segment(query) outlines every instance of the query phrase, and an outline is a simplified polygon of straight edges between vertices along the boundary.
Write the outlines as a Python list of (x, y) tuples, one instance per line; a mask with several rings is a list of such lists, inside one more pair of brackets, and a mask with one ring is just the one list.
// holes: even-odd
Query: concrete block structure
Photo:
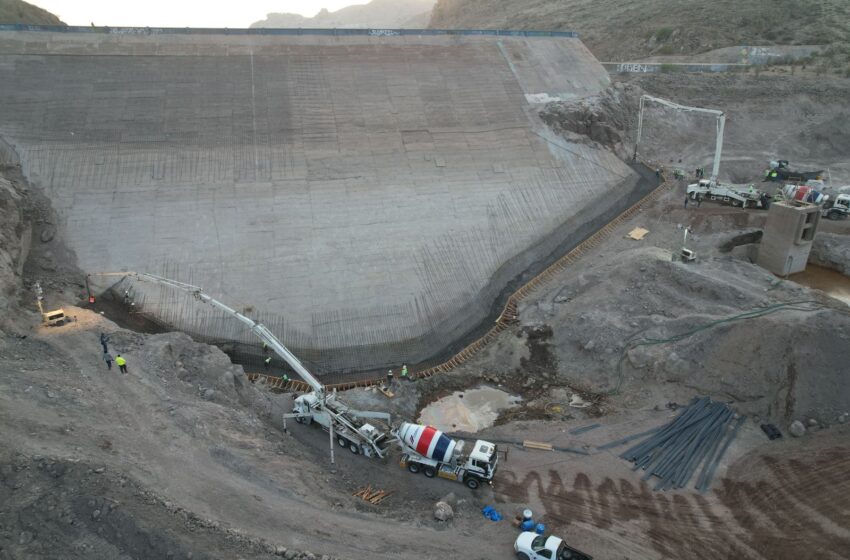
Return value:
[[(601, 220), (629, 206), (638, 176), (611, 152), (591, 143), (554, 136), (537, 116), (546, 101), (590, 97), (609, 85), (608, 74), (579, 40), (567, 34), (424, 32), (380, 30), (289, 30), (13, 29), (0, 27), (0, 136), (14, 148), (31, 183), (46, 189), (61, 217), (60, 230), (85, 271), (141, 270), (186, 281), (262, 321), (319, 372), (382, 367), (387, 363), (418, 362), (446, 347), (488, 315), (498, 294), (522, 271)], [(173, 293), (139, 287), (138, 298), (162, 320), (190, 333), (214, 339), (251, 340), (240, 324), (226, 324)]]
[(757, 264), (777, 275), (784, 276), (805, 270), (811, 248), (820, 219), (820, 207), (812, 204), (781, 201), (770, 206), (763, 236), (758, 251)]

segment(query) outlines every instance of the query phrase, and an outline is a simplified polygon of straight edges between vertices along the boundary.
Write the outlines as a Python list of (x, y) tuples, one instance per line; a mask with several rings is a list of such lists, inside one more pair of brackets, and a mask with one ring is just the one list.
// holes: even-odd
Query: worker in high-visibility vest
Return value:
[(127, 371), (126, 360), (119, 353), (117, 356), (116, 354), (115, 362), (119, 367), (120, 372), (125, 374), (129, 373)]
[(281, 381), (285, 384), (289, 382), (289, 378), (287, 374), (284, 373), (284, 374), (280, 376)]
[(407, 364), (403, 364), (401, 371), (401, 377), (406, 380), (407, 378), (408, 380), (408, 369), (406, 365)]

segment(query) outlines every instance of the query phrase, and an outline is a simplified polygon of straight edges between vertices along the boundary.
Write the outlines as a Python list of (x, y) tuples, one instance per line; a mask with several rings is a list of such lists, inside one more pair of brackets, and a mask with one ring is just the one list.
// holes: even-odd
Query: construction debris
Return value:
[(738, 415), (724, 403), (714, 402), (708, 397), (695, 398), (677, 417), (654, 435), (623, 453), (621, 457), (635, 463), (633, 470), (643, 469), (647, 471), (642, 480), (647, 480), (653, 476), (660, 478), (654, 490), (686, 487), (700, 464), (704, 466), (694, 486), (702, 493), (707, 490), (719, 463), (746, 417)]
[(626, 237), (631, 239), (641, 241), (649, 232), (649, 230), (640, 227), (636, 227), (628, 233)]
[(362, 488), (353, 493), (352, 496), (359, 497), (368, 502), (374, 505), (378, 505), (394, 493), (390, 491), (375, 489), (374, 490), (370, 484), (364, 488)]

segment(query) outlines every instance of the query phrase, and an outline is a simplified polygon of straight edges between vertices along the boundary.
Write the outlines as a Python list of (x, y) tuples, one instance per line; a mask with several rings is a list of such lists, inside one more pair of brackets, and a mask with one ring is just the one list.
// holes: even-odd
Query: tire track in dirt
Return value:
[(714, 492), (705, 496), (690, 492), (670, 493), (653, 492), (648, 482), (606, 478), (595, 482), (584, 472), (575, 473), (571, 485), (554, 468), (543, 474), (533, 470), (521, 478), (511, 472), (505, 472), (496, 487), (497, 500), (503, 502), (526, 503), (534, 496), (544, 505), (546, 523), (557, 528), (580, 522), (606, 531), (628, 523), (644, 526), (646, 530), (633, 536), (637, 545), (650, 547), (665, 558), (747, 558), (770, 560), (845, 556), (850, 548), (850, 514), (840, 496), (850, 496), (850, 448), (833, 448), (819, 454), (799, 452), (801, 457), (763, 455), (746, 457), (731, 469), (728, 477), (717, 484)]

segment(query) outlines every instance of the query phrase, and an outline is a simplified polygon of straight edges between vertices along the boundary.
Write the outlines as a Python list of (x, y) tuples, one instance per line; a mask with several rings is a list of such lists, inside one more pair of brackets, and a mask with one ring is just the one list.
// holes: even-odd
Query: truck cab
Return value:
[(833, 199), (829, 199), (824, 205), (822, 215), (832, 220), (845, 219), (850, 215), (850, 195), (846, 194), (839, 194)]
[(569, 546), (560, 538), (553, 536), (545, 536), (532, 532), (522, 532), (515, 542), (514, 546), (517, 557), (522, 560), (592, 560), (592, 557)]
[(473, 476), (485, 481), (491, 481), (495, 472), (498, 461), (495, 444), (482, 440), (476, 440), (464, 467), (466, 471), (466, 478)]

